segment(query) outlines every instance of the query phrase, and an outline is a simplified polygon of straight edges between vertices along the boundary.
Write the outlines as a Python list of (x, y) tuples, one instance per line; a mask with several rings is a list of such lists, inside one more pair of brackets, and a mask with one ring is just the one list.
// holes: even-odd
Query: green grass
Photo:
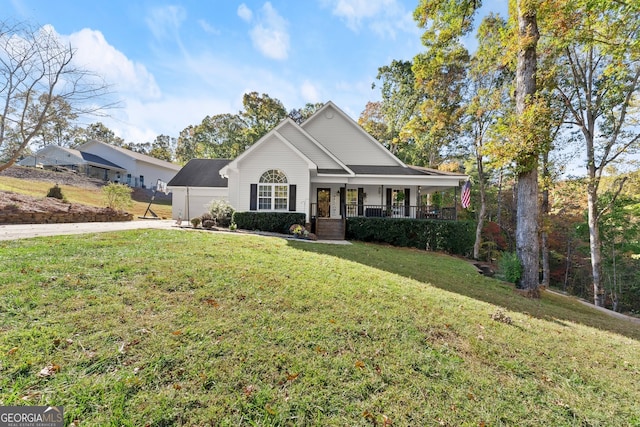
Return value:
[[(181, 231), (142, 230), (0, 242), (0, 405), (64, 405), (66, 422), (100, 426), (240, 425), (549, 426), (640, 426), (640, 328), (635, 323), (613, 319), (563, 297), (545, 294), (541, 300), (528, 300), (514, 293), (510, 286), (478, 275), (468, 262), (437, 254), (368, 244), (337, 246), (245, 235)], [(48, 365), (52, 374), (44, 377), (38, 375)]]
[[(40, 198), (45, 198), (49, 190), (54, 184), (43, 181), (21, 179), (4, 176), (0, 178), (0, 191), (8, 191)], [(101, 189), (89, 189), (67, 185), (60, 185), (63, 195), (68, 202), (98, 207), (106, 207), (107, 205)], [(161, 200), (155, 200), (151, 208), (160, 218), (172, 218), (171, 204), (169, 201)], [(145, 214), (149, 201), (141, 201), (133, 200), (132, 206), (126, 210), (134, 215), (134, 219)]]

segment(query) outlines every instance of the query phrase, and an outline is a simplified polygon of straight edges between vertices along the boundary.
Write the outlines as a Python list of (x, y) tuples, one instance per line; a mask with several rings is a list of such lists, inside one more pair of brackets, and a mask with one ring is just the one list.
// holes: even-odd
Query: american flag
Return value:
[(469, 180), (467, 180), (464, 185), (462, 189), (461, 198), (461, 204), (462, 208), (468, 208), (470, 205), (471, 199), (470, 201), (471, 184)]

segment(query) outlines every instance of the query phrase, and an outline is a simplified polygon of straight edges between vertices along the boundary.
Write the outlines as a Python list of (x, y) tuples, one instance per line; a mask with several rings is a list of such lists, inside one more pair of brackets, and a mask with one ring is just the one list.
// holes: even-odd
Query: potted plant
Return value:
[(290, 228), (289, 230), (291, 234), (298, 238), (306, 238), (309, 234), (305, 227), (299, 224), (293, 224)]

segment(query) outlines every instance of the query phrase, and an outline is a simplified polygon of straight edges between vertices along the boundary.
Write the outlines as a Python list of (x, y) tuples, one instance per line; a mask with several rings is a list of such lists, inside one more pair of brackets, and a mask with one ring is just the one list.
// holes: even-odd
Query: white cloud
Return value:
[(102, 122), (126, 141), (139, 143), (152, 142), (158, 135), (163, 134), (178, 138), (180, 132), (188, 126), (199, 124), (206, 115), (218, 114), (232, 111), (231, 106), (227, 101), (216, 100), (209, 96), (203, 95), (186, 97), (180, 96), (168, 96), (158, 101), (146, 102), (131, 98), (127, 101), (124, 109), (119, 111), (111, 118), (105, 120)]
[(260, 10), (257, 19), (257, 24), (251, 29), (250, 34), (254, 47), (265, 56), (272, 59), (282, 60), (287, 59), (290, 42), (289, 34), (287, 30), (288, 22), (282, 17), (278, 13), (273, 7), (270, 2), (266, 2)]
[(318, 89), (314, 84), (309, 81), (304, 81), (300, 89), (301, 94), (303, 99), (305, 103), (314, 103), (321, 102), (321, 100)]
[(395, 39), (397, 31), (408, 32), (416, 32), (416, 26), (412, 16), (412, 11), (406, 11), (402, 5), (396, 0), (322, 0), (323, 6), (332, 8), (332, 13), (345, 21), (348, 28), (355, 32), (359, 32), (363, 25), (367, 23), (371, 30), (383, 37)]
[(206, 33), (214, 35), (219, 35), (221, 31), (203, 19), (200, 19), (197, 21), (199, 25), (203, 30)]
[(121, 52), (107, 42), (101, 32), (85, 28), (66, 37), (60, 35), (61, 39), (68, 38), (69, 43), (76, 49), (74, 60), (78, 66), (91, 71), (104, 78), (109, 84), (113, 84), (120, 95), (135, 96), (144, 99), (155, 99), (160, 97), (161, 93), (153, 75), (149, 73), (144, 65), (130, 60)]
[(237, 8), (237, 13), (240, 18), (246, 22), (251, 22), (253, 17), (253, 12), (243, 3)]
[(179, 6), (166, 6), (166, 7), (153, 8), (145, 19), (147, 25), (156, 39), (171, 38), (175, 36), (182, 23), (186, 19), (187, 15), (185, 9)]

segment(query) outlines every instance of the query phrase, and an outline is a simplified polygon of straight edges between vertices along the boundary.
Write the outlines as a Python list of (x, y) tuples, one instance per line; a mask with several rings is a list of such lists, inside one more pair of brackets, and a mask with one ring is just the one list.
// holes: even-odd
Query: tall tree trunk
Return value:
[(473, 258), (477, 260), (480, 258), (480, 248), (482, 241), (482, 237), (481, 235), (486, 214), (486, 201), (484, 175), (482, 157), (479, 153), (477, 156), (478, 180), (480, 196), (480, 210), (478, 215), (475, 240), (473, 251)]
[(542, 193), (541, 212), (542, 221), (541, 238), (542, 268), (542, 286), (548, 288), (550, 284), (550, 273), (549, 250), (549, 213), (550, 209), (549, 202), (549, 179), (550, 175), (549, 170), (549, 154), (548, 151), (543, 154), (542, 159), (543, 163), (542, 167), (544, 184)]
[(550, 285), (550, 273), (549, 250), (549, 246), (548, 233), (545, 229), (541, 233), (541, 243), (542, 265), (542, 280), (541, 285), (547, 289)]
[(592, 273), (594, 300), (594, 304), (599, 307), (604, 307), (604, 288), (602, 285), (602, 279), (601, 275), (602, 269), (601, 241), (600, 236), (598, 220), (597, 191), (595, 186), (589, 182), (587, 191), (588, 193), (588, 216), (589, 236), (591, 257)]
[(518, 183), (517, 213), (516, 230), (516, 252), (522, 266), (522, 275), (520, 283), (520, 288), (534, 292), (537, 288), (539, 283), (539, 254), (538, 225), (538, 178), (537, 167), (530, 171), (518, 175)]
[[(538, 154), (534, 152), (522, 156), (518, 165), (522, 171), (518, 175), (517, 215), (516, 228), (516, 252), (523, 268), (520, 287), (526, 290), (533, 291), (537, 290), (539, 280), (538, 201)], [(518, 38), (520, 49), (518, 53), (516, 75), (516, 115), (522, 116), (536, 93), (536, 82), (537, 60), (536, 50), (539, 37), (535, 5), (525, 0), (517, 0), (518, 28)]]
[(497, 208), (496, 221), (502, 231), (503, 228), (502, 219), (502, 191), (503, 177), (503, 173), (504, 169), (502, 168), (500, 169), (498, 185), (497, 202)]
[(568, 286), (569, 274), (572, 262), (571, 261), (573, 255), (572, 254), (572, 240), (571, 236), (567, 236), (567, 248), (566, 257), (565, 272), (563, 286), (563, 291), (566, 291)]

